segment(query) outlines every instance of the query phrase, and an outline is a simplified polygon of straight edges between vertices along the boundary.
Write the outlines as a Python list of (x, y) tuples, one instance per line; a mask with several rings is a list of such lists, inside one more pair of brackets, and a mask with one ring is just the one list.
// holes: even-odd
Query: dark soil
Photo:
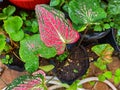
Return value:
[(74, 47), (74, 49), (73, 47), (71, 51), (70, 49), (70, 54), (66, 60), (60, 63), (59, 60), (57, 63), (56, 61), (55, 72), (56, 76), (63, 82), (65, 82), (69, 84), (70, 84), (75, 80), (85, 74), (89, 66), (89, 61), (88, 56), (85, 49), (83, 49), (85, 48), (81, 46), (78, 48)]

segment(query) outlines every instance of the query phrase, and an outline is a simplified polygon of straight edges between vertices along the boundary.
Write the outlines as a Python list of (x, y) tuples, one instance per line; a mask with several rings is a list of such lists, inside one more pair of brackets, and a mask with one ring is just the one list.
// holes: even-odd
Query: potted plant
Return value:
[[(106, 41), (112, 45), (115, 49), (115, 52), (116, 50), (119, 54), (120, 50), (119, 45), (120, 47), (119, 42), (119, 37), (120, 39), (119, 30), (119, 13), (120, 15), (119, 8), (119, 2), (115, 0), (110, 0), (105, 4), (106, 6), (106, 8), (105, 8), (107, 15), (107, 19), (106, 17), (105, 22), (110, 26), (111, 24), (111, 30), (109, 34), (104, 38), (103, 39), (107, 38), (106, 39)], [(102, 41), (101, 39), (100, 41)]]
[[(53, 48), (55, 48), (56, 52), (55, 54), (52, 54), (53, 56), (63, 54), (65, 50), (67, 53), (67, 57), (66, 57), (62, 59), (66, 59), (66, 60), (60, 63), (60, 65), (55, 65), (56, 70), (55, 71), (57, 76), (59, 76), (59, 79), (63, 81), (64, 82), (70, 83), (77, 79), (78, 77), (83, 75), (86, 72), (89, 65), (89, 62), (87, 57), (86, 50), (81, 46), (74, 47), (74, 50), (70, 49), (71, 50), (67, 49), (66, 46), (66, 44), (74, 43), (74, 42), (78, 41), (79, 37), (80, 37), (78, 32), (73, 29), (69, 20), (64, 18), (66, 17), (64, 15), (62, 12), (55, 9), (49, 6), (45, 5), (37, 5), (35, 10), (38, 20), (39, 25), (40, 37), (41, 41), (44, 42), (45, 46)], [(67, 76), (66, 77), (62, 77), (61, 79), (60, 73), (62, 73)], [(67, 72), (63, 70), (68, 67)], [(40, 52), (40, 56), (43, 57), (43, 56)], [(63, 68), (59, 67), (61, 65), (63, 66)], [(73, 75), (72, 75), (69, 77), (70, 74), (75, 74)], [(50, 54), (51, 52), (53, 50), (50, 50)], [(71, 70), (73, 72), (69, 72)], [(47, 47), (46, 50), (48, 50)], [(81, 53), (81, 55), (78, 54)], [(64, 49), (66, 48), (66, 50)], [(46, 58), (45, 56), (44, 58)], [(77, 67), (76, 65), (77, 63)], [(70, 68), (70, 70), (68, 69)], [(59, 69), (61, 70), (58, 70)], [(66, 78), (67, 77), (67, 80)]]

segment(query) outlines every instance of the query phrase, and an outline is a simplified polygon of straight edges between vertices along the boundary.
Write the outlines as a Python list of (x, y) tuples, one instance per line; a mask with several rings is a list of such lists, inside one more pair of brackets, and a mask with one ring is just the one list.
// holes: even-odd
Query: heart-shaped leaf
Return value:
[(25, 62), (25, 67), (27, 71), (32, 72), (33, 72), (38, 69), (39, 65), (39, 59), (38, 55), (39, 56), (49, 59), (48, 58), (54, 57), (56, 54), (56, 49), (52, 47), (53, 48), (46, 47), (44, 43), (40, 40), (40, 36), (39, 34), (35, 34), (37, 35), (29, 36), (27, 37), (20, 42), (20, 48), (19, 53), (22, 60), (23, 61)]
[(112, 61), (112, 54), (114, 50), (112, 46), (108, 44), (100, 44), (102, 45), (97, 45), (92, 47), (92, 51), (96, 53), (99, 57), (99, 60), (100, 58), (103, 62), (107, 62), (108, 63)]
[(98, 21), (99, 20), (100, 20), (106, 17), (106, 15), (105, 11), (101, 8), (99, 3), (98, 0), (71, 0), (69, 4), (68, 9), (69, 15), (72, 21), (76, 24), (92, 24)]
[(66, 45), (67, 44), (76, 42), (79, 38), (79, 36), (78, 32), (73, 29), (71, 24), (69, 20), (66, 20), (64, 14), (60, 11), (53, 8), (47, 5), (36, 5), (36, 8), (35, 9), (38, 20), (39, 26), (40, 35), (41, 39), (45, 44), (46, 46), (51, 47), (55, 47), (57, 51), (57, 54), (62, 54), (64, 52)]

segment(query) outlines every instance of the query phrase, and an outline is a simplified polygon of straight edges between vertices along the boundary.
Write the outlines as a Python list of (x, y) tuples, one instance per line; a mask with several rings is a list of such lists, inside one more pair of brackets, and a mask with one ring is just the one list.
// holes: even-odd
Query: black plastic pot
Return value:
[(112, 28), (108, 30), (110, 30), (110, 31), (107, 35), (102, 38), (98, 39), (98, 42), (101, 43), (108, 43), (114, 48), (116, 52), (120, 52), (120, 49), (118, 45), (117, 46), (117, 42), (115, 38), (115, 30)]
[(101, 32), (88, 32), (88, 33), (84, 35), (82, 33), (82, 37), (84, 38), (84, 41), (88, 41), (100, 39), (106, 36), (111, 30), (108, 29), (108, 30)]
[(21, 72), (25, 70), (24, 65), (25, 64), (21, 61), (15, 60), (14, 59), (12, 64), (7, 64), (6, 66), (10, 69), (15, 70)]
[(84, 47), (83, 46), (77, 47), (76, 48), (73, 44), (72, 47), (69, 51), (70, 54), (69, 54), (68, 58), (65, 58), (67, 59), (61, 62), (58, 61), (54, 59), (54, 62), (53, 62), (55, 66), (55, 69), (53, 71), (55, 74), (59, 79), (61, 81), (65, 83), (71, 84), (77, 79), (81, 77), (86, 73), (88, 68), (89, 68), (89, 59), (86, 51)]

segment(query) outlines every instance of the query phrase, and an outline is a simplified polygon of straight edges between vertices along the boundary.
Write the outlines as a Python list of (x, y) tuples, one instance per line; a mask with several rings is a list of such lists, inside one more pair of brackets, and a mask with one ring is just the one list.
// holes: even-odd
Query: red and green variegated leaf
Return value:
[(61, 12), (49, 6), (45, 5), (41, 4), (43, 5), (36, 5), (36, 8), (35, 9), (38, 20), (39, 26), (40, 35), (41, 39), (45, 44), (46, 46), (51, 47), (55, 47), (57, 51), (57, 54), (62, 54), (64, 51), (66, 44), (72, 43), (76, 42), (79, 38), (79, 33), (73, 29), (71, 24), (69, 20), (66, 20), (64, 14)]
[(9, 84), (5, 90), (47, 90), (47, 88), (45, 84), (45, 73), (43, 71), (39, 70), (35, 72), (31, 75), (24, 75), (17, 78), (10, 84)]

